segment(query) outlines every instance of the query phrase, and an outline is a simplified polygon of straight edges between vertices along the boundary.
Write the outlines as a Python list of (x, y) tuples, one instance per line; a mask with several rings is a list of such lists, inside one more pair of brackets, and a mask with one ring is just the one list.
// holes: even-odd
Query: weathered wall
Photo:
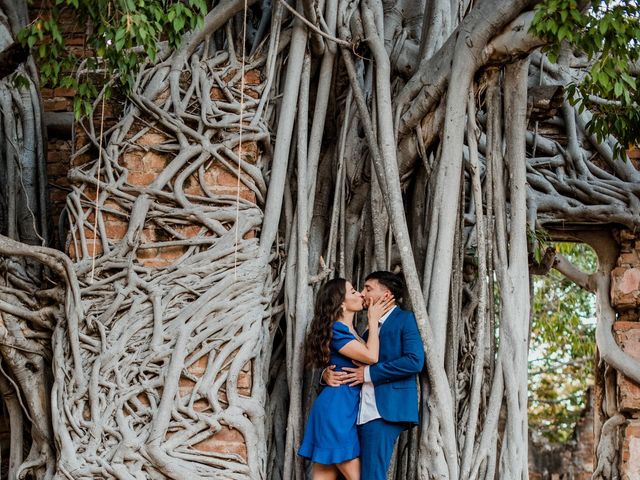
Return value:
[[(126, 183), (132, 187), (145, 187), (151, 184), (174, 157), (163, 147), (171, 141), (162, 130), (154, 129), (141, 133), (148, 128), (146, 124), (141, 123), (138, 130), (133, 129), (131, 146), (125, 155), (118, 159), (118, 164), (128, 171)], [(137, 259), (142, 266), (158, 269), (168, 268), (178, 263), (187, 252), (187, 246), (176, 246), (144, 248), (144, 244), (160, 242), (166, 239), (167, 232), (155, 226), (144, 227), (142, 243), (136, 252)], [(238, 196), (252, 202), (256, 201), (255, 193), (243, 183), (239, 184), (236, 176), (216, 162), (211, 162), (204, 172), (205, 183), (210, 194), (232, 197)], [(223, 425), (219, 430), (192, 446), (196, 450), (238, 457), (246, 463), (248, 454), (245, 440), (240, 431)], [(107, 236), (111, 244), (116, 244), (125, 237), (129, 223), (128, 212), (124, 212), (115, 201), (107, 200), (102, 211)], [(188, 367), (180, 378), (179, 387), (181, 398), (188, 398), (199, 380), (204, 376), (210, 356), (205, 355)], [(240, 373), (237, 386), (239, 395), (250, 397), (252, 387), (251, 364), (245, 364)], [(208, 196), (201, 188), (196, 172), (185, 183), (184, 193), (195, 198)], [(242, 146), (242, 159), (254, 165), (260, 154), (256, 142), (245, 142)], [(99, 237), (95, 241), (92, 229), (85, 228), (84, 233), (88, 241), (89, 256), (102, 254), (103, 250)], [(89, 149), (85, 153), (72, 157), (70, 167), (74, 167), (97, 158), (97, 149)], [(202, 227), (196, 224), (186, 224), (174, 230), (187, 239), (198, 235)], [(70, 237), (67, 241), (67, 251), (73, 260), (87, 259), (87, 255), (77, 251)], [(118, 105), (109, 105), (104, 120), (108, 126), (114, 123), (119, 110)], [(87, 136), (76, 127), (75, 138), (75, 150), (80, 150), (87, 142)], [(252, 85), (260, 81), (259, 74), (254, 71), (246, 73), (245, 85), (249, 93)], [(200, 412), (212, 408), (206, 400), (201, 399), (194, 402), (194, 410)], [(94, 217), (91, 208), (85, 208), (85, 214), (91, 223)], [(224, 393), (218, 399), (223, 406), (227, 401)], [(210, 94), (215, 100), (219, 92), (215, 88)], [(99, 117), (100, 112), (96, 112), (95, 118)], [(147, 400), (141, 401), (148, 405)]]
[[(47, 151), (47, 170), (48, 176), (50, 209), (53, 232), (54, 245), (59, 247), (64, 244), (60, 241), (64, 236), (66, 232), (60, 232), (60, 216), (64, 208), (69, 187), (69, 181), (67, 176), (70, 166), (70, 158), (73, 149), (71, 123), (73, 116), (73, 104), (74, 90), (67, 88), (45, 88), (41, 90), (43, 103), (44, 118), (48, 140)], [(63, 12), (60, 26), (64, 34), (65, 43), (69, 49), (81, 57), (84, 53), (84, 36), (85, 26), (81, 25), (73, 15)], [(31, 7), (32, 19), (44, 8), (37, 0)]]
[[(55, 246), (66, 250), (72, 258), (78, 260), (82, 254), (76, 251), (73, 243), (67, 234), (68, 223), (61, 219), (71, 185), (68, 175), (70, 170), (97, 157), (97, 149), (90, 148), (80, 155), (72, 155), (87, 146), (87, 137), (77, 124), (72, 131), (71, 121), (74, 91), (70, 89), (42, 89), (45, 122), (49, 124), (47, 164), (49, 183), (49, 196)], [(149, 185), (165, 167), (170, 159), (162, 145), (166, 138), (163, 132), (153, 130), (136, 139), (134, 147), (118, 162), (129, 171), (127, 183), (142, 187)], [(219, 431), (192, 447), (198, 450), (238, 456), (247, 461), (247, 450), (242, 433), (235, 429), (224, 427)], [(243, 198), (255, 202), (255, 194), (243, 184), (238, 185), (237, 176), (213, 162), (204, 175), (210, 193), (231, 196), (238, 194)], [(186, 251), (186, 247), (165, 247), (138, 250), (138, 259), (145, 267), (162, 268), (172, 266)], [(84, 26), (78, 24), (72, 16), (65, 16), (62, 26), (66, 43), (80, 55), (84, 53)], [(204, 356), (192, 365), (180, 380), (180, 396), (188, 396), (207, 368), (208, 356)], [(116, 242), (123, 238), (127, 230), (128, 218), (118, 215), (118, 205), (111, 204), (114, 213), (105, 213), (107, 236), (111, 242)], [(240, 374), (238, 382), (238, 395), (250, 396), (252, 386), (251, 365), (247, 363)], [(117, 99), (106, 105), (104, 118), (105, 130), (116, 121), (121, 111), (121, 104)], [(250, 71), (245, 74), (246, 95), (256, 97), (257, 93), (251, 87), (261, 82), (260, 72)], [(254, 165), (259, 154), (256, 142), (243, 143), (243, 158)], [(144, 232), (146, 242), (160, 241), (164, 232), (149, 227)], [(206, 196), (195, 179), (185, 190), (185, 194)], [(195, 226), (186, 226), (179, 232), (187, 238), (197, 235), (201, 227)], [(97, 242), (88, 241), (90, 254), (101, 255), (103, 246)], [(224, 94), (218, 87), (211, 90), (212, 100), (224, 99)], [(209, 408), (200, 400), (194, 406), (195, 410)], [(0, 435), (8, 435), (8, 428), (2, 429), (0, 423)], [(86, 228), (84, 234), (90, 239), (94, 234)], [(99, 118), (102, 112), (98, 109), (94, 118)], [(86, 212), (90, 221), (92, 216), (91, 212)], [(220, 398), (221, 403), (225, 404), (226, 398)]]
[[(620, 248), (616, 266), (612, 272), (611, 295), (612, 305), (616, 311), (616, 321), (613, 328), (616, 340), (624, 351), (640, 361), (640, 234), (624, 230), (615, 233)], [(566, 444), (554, 445), (536, 437), (530, 441), (530, 479), (535, 480), (583, 480), (590, 479), (594, 468), (593, 462), (596, 448), (594, 444), (594, 414), (602, 415), (600, 411), (595, 411), (591, 393), (588, 407), (577, 426), (572, 440)], [(640, 386), (619, 373), (615, 377), (617, 388), (617, 408), (626, 416), (626, 422), (620, 430), (618, 448), (621, 452), (619, 470), (621, 480), (640, 480)], [(635, 149), (629, 152), (633, 162), (640, 157), (640, 150)], [(599, 368), (598, 374), (603, 374)]]
[[(623, 350), (632, 357), (640, 360), (640, 236), (637, 232), (623, 231), (618, 234), (621, 249), (616, 268), (612, 271), (612, 285), (611, 292), (613, 305), (617, 312), (618, 317), (614, 325), (614, 331), (618, 342)], [(622, 480), (640, 480), (640, 386), (621, 374), (617, 374), (618, 396), (618, 407), (627, 419), (626, 425), (622, 428), (621, 437), (621, 460), (620, 471)], [(634, 150), (634, 155), (640, 152)]]

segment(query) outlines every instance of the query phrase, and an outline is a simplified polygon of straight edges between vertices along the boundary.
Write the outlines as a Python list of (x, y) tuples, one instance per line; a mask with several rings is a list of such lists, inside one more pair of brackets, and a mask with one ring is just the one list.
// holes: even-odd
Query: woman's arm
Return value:
[(350, 341), (339, 350), (339, 353), (351, 359), (367, 364), (373, 364), (378, 361), (379, 351), (379, 321), (389, 309), (393, 307), (394, 303), (394, 298), (382, 297), (368, 309), (368, 315), (369, 333), (366, 345), (357, 340)]

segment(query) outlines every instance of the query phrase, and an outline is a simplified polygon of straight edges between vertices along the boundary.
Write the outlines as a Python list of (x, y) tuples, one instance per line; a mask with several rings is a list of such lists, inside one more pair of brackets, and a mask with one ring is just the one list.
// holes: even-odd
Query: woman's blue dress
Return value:
[[(307, 422), (303, 440), (298, 453), (314, 462), (324, 464), (335, 464), (356, 458), (360, 453), (360, 448), (356, 424), (360, 400), (360, 385), (352, 387), (345, 384), (338, 387), (325, 387), (317, 397), (313, 405)], [(330, 364), (335, 365), (335, 371), (341, 371), (345, 367), (356, 367), (350, 359), (337, 352), (351, 341), (356, 339), (345, 324), (336, 321), (332, 328), (332, 337), (330, 345)]]

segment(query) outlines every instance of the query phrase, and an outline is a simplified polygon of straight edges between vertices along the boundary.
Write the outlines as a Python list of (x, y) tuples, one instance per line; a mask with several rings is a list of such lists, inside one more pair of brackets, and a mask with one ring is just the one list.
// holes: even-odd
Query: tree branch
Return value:
[(560, 254), (556, 253), (553, 267), (569, 279), (584, 289), (592, 293), (596, 293), (596, 278), (591, 274), (584, 272), (571, 263), (567, 258)]

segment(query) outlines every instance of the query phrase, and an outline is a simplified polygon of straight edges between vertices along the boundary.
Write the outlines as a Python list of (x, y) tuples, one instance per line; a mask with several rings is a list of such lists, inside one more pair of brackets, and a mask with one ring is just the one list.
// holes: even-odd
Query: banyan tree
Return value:
[[(598, 108), (623, 102), (589, 95), (589, 103), (575, 103), (585, 73), (598, 59), (565, 42), (551, 61), (544, 48), (551, 40), (533, 34), (535, 1), (465, 0), (298, 0), (222, 0), (209, 3), (202, 22), (174, 43), (159, 31), (156, 56), (104, 36), (105, 49), (118, 47), (122, 58), (134, 58), (125, 83), (103, 59), (75, 64), (74, 74), (99, 82), (91, 114), (74, 123), (75, 147), (68, 176), (72, 185), (65, 205), (64, 245), (51, 249), (46, 193), (46, 156), (37, 67), (32, 57), (20, 59), (0, 85), (1, 144), (0, 387), (12, 434), (8, 478), (143, 478), (304, 479), (307, 467), (295, 454), (319, 374), (303, 369), (303, 343), (317, 287), (336, 274), (359, 284), (368, 272), (382, 268), (402, 272), (424, 342), (426, 362), (421, 379), (421, 424), (401, 437), (393, 463), (393, 479), (527, 479), (527, 360), (529, 339), (531, 275), (545, 269), (533, 260), (538, 231), (553, 239), (587, 242), (598, 253), (599, 269), (589, 276), (549, 252), (543, 260), (598, 296), (597, 344), (601, 387), (596, 399), (596, 479), (617, 479), (617, 434), (625, 420), (615, 403), (615, 371), (640, 383), (640, 364), (622, 351), (613, 338), (610, 275), (617, 253), (611, 230), (640, 227), (640, 173), (637, 165), (622, 157), (617, 139), (590, 131)], [(25, 0), (0, 1), (0, 50), (16, 45), (19, 32), (47, 10), (28, 11)], [(96, 2), (134, 30), (143, 21), (133, 14), (136, 2)], [(236, 438), (237, 452), (208, 447), (219, 438)], [(591, 5), (572, 3), (578, 17)], [(626, 92), (635, 92), (632, 64)], [(105, 106), (118, 114), (106, 123)], [(86, 35), (99, 30), (94, 20)]]

